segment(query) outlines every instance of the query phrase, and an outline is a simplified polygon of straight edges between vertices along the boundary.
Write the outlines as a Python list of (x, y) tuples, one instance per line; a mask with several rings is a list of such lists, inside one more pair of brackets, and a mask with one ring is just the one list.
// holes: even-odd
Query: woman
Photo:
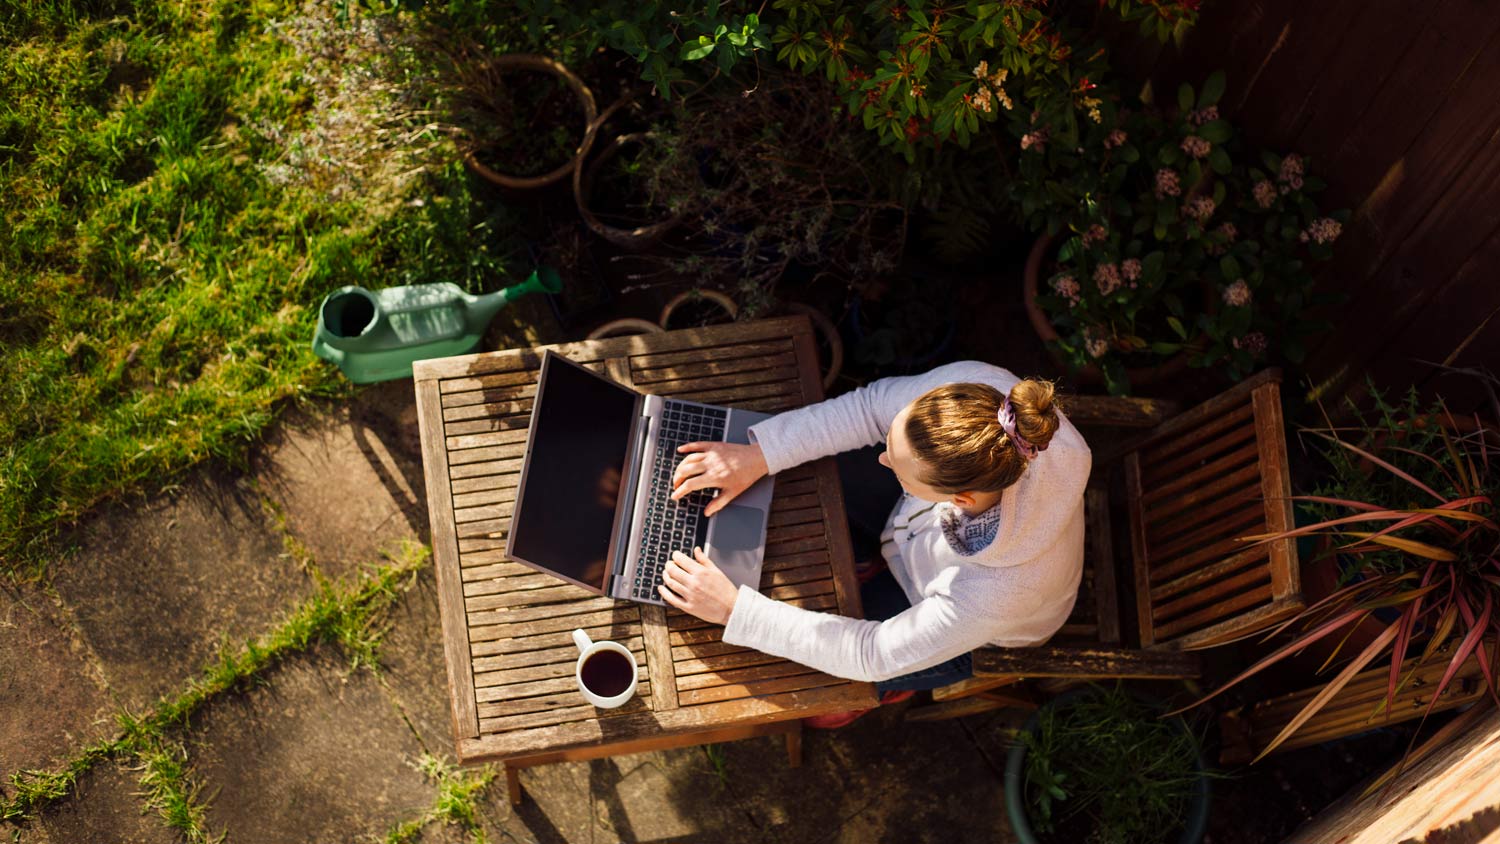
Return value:
[(706, 621), (726, 625), (723, 641), (786, 658), (843, 678), (877, 682), (884, 703), (970, 676), (968, 652), (981, 645), (1032, 646), (1045, 642), (1069, 616), (1083, 571), (1084, 494), (1092, 455), (1077, 430), (1057, 411), (1051, 383), (1020, 379), (1003, 369), (976, 361), (946, 365), (924, 375), (883, 379), (837, 398), (776, 416), (751, 428), (751, 444), (690, 443), (674, 475), (674, 499), (700, 488), (721, 490), (705, 511), (711, 516), (761, 477), (821, 457), (884, 444), (879, 461), (899, 483), (882, 502), (879, 484), (857, 477), (860, 461), (840, 455), (853, 532), (858, 541), (866, 499), (876, 498), (882, 513), (893, 505), (878, 536), (878, 550), (889, 570), (861, 578), (867, 620), (803, 610), (733, 585), (698, 548), (693, 559), (678, 552), (665, 569), (663, 600)]

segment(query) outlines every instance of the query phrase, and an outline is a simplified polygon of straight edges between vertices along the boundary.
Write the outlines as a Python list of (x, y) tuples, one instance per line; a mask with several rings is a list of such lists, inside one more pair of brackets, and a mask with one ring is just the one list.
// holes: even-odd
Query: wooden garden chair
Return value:
[[(1084, 579), (1073, 615), (1049, 644), (1034, 648), (981, 648), (974, 652), (974, 678), (935, 691), (932, 711), (913, 710), (913, 718), (947, 717), (1026, 701), (1005, 687), (1022, 679), (1045, 678), (1044, 691), (1086, 680), (1197, 677), (1198, 657), (1188, 651), (1264, 629), (1302, 609), (1295, 543), (1291, 540), (1247, 546), (1238, 537), (1290, 529), (1292, 521), (1286, 448), (1279, 394), (1280, 371), (1266, 370), (1187, 412), (1170, 415), (1171, 408), (1153, 400), (1078, 396), (1066, 404), (1070, 420), (1084, 429), (1148, 428), (1115, 454), (1106, 453), (1101, 436), (1089, 437), (1095, 449), (1094, 477), (1086, 494), (1086, 559)], [(1132, 600), (1120, 601), (1109, 492), (1110, 472), (1117, 465), (1123, 470), (1124, 510), (1130, 533)]]

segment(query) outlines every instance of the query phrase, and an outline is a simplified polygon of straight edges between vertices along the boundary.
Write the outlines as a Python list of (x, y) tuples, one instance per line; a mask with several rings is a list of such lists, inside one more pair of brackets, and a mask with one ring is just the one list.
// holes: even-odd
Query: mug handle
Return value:
[(593, 645), (592, 641), (582, 629), (575, 629), (572, 633), (572, 637), (575, 644), (581, 652), (586, 650)]

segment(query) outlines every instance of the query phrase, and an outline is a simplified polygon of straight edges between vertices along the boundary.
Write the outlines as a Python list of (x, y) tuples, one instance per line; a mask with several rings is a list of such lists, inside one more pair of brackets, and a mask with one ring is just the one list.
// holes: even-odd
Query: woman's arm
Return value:
[(746, 585), (737, 590), (698, 549), (695, 561), (677, 553), (667, 568), (663, 597), (669, 604), (710, 622), (727, 624), (722, 640), (730, 644), (750, 647), (838, 676), (861, 681), (880, 681), (930, 667), (979, 647), (994, 638), (993, 622), (1013, 606), (1017, 611), (1031, 598), (1025, 593), (998, 596), (978, 584), (963, 584), (966, 597), (962, 602), (945, 593), (933, 594), (907, 610), (883, 622), (859, 620), (828, 613), (809, 611), (765, 597)]
[(751, 442), (759, 444), (770, 474), (819, 458), (884, 442), (891, 423), (902, 408), (933, 387), (965, 379), (964, 375), (987, 374), (995, 369), (987, 365), (967, 362), (943, 366), (921, 375), (884, 378), (832, 399), (780, 414), (750, 427)]
[(838, 676), (859, 681), (878, 682), (930, 667), (980, 647), (995, 637), (993, 616), (975, 612), (973, 607), (946, 594), (932, 595), (886, 621), (859, 620), (831, 613), (810, 611), (768, 598), (747, 587), (741, 588), (722, 638), (726, 643), (749, 647)]

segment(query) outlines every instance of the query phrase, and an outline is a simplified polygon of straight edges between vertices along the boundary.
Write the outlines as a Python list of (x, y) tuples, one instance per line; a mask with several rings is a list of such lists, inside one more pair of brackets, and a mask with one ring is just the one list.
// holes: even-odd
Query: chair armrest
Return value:
[(1182, 406), (1175, 401), (1145, 398), (1081, 395), (1065, 397), (1062, 402), (1064, 413), (1073, 425), (1145, 429), (1155, 427), (1180, 412)]

